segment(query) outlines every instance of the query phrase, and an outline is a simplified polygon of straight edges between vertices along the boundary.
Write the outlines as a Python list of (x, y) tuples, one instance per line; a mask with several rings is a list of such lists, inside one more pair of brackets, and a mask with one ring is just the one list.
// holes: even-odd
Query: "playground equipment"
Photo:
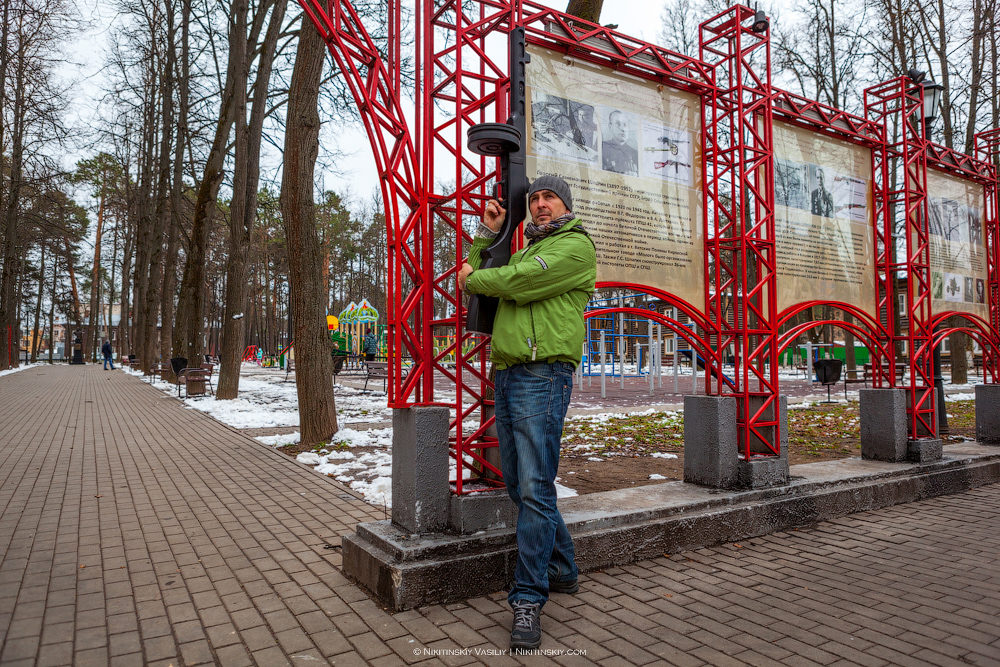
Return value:
[[(369, 326), (376, 326), (380, 317), (379, 313), (366, 299), (362, 299), (360, 303), (351, 302), (334, 320), (336, 321), (336, 328), (345, 334), (347, 342), (346, 352), (355, 356), (362, 354), (361, 347), (365, 330)], [(328, 316), (328, 327), (330, 321)]]

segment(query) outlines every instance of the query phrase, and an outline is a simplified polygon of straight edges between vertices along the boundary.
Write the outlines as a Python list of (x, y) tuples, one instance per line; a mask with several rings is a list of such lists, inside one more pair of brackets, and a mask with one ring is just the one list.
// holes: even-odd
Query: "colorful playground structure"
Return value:
[[(380, 314), (365, 298), (359, 303), (352, 302), (337, 315), (327, 315), (326, 319), (330, 338), (334, 343), (334, 357), (346, 357), (343, 366), (349, 368), (359, 365), (364, 358), (363, 343), (365, 335), (369, 329), (374, 329), (378, 336), (378, 350), (376, 357), (384, 361), (387, 357), (387, 345), (386, 326), (379, 324)], [(250, 345), (245, 350), (242, 361), (246, 363), (254, 363), (263, 367), (279, 367), (287, 369), (289, 361), (294, 359), (294, 340), (275, 354), (269, 354), (257, 345)]]

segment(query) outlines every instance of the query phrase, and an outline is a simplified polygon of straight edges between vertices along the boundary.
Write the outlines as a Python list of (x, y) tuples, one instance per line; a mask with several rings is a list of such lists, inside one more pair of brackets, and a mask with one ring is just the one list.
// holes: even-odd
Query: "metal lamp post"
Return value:
[[(941, 84), (932, 81), (923, 85), (923, 121), (924, 139), (930, 143), (933, 125), (937, 118), (944, 88)], [(938, 415), (938, 435), (944, 435), (949, 433), (941, 367), (940, 342), (933, 348), (934, 382), (936, 393), (936, 403)]]

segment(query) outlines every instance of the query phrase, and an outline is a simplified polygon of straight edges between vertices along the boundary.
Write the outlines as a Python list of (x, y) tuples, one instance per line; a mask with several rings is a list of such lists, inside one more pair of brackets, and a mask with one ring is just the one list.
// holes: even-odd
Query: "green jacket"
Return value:
[(500, 298), (491, 341), (491, 361), (498, 370), (517, 364), (535, 361), (580, 363), (585, 336), (584, 309), (594, 293), (596, 277), (596, 251), (592, 240), (585, 234), (573, 230), (580, 225), (580, 219), (576, 218), (551, 235), (514, 254), (506, 266), (479, 270), (480, 252), (492, 243), (491, 239), (476, 237), (467, 260), (476, 269), (469, 277), (466, 290), (471, 293)]

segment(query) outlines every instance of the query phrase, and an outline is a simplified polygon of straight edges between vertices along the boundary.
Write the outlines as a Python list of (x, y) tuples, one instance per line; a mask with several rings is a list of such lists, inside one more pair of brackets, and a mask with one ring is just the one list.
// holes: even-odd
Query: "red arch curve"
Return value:
[[(934, 315), (931, 321), (931, 326), (934, 333), (928, 343), (932, 348), (937, 346), (947, 337), (956, 332), (964, 333), (978, 341), (983, 351), (983, 359), (984, 375), (988, 371), (994, 383), (1000, 381), (1000, 338), (987, 321), (980, 317), (969, 313), (954, 311), (946, 311)], [(964, 326), (938, 328), (946, 319), (957, 316), (968, 321), (972, 326)]]
[(712, 368), (720, 369), (718, 355), (702, 338), (694, 334), (691, 329), (678, 321), (653, 310), (630, 307), (610, 307), (587, 311), (584, 316), (587, 319), (617, 313), (623, 313), (641, 316), (664, 325), (670, 330), (676, 333), (681, 337), (705, 360), (706, 368), (711, 364)]

